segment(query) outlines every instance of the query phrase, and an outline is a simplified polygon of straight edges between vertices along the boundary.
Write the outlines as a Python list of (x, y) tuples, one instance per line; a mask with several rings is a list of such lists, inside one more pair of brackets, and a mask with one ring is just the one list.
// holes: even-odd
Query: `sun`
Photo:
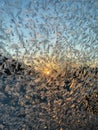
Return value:
[(43, 73), (46, 75), (50, 75), (51, 72), (52, 71), (47, 68), (45, 68), (44, 70), (43, 68)]
[(48, 75), (51, 73), (48, 71), (45, 73)]

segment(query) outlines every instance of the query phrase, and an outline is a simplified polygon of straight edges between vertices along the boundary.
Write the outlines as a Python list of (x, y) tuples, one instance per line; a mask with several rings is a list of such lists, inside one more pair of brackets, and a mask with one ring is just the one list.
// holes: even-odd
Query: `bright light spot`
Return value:
[(43, 72), (45, 75), (49, 75), (50, 74), (50, 70), (46, 68), (46, 69), (43, 70)]
[(51, 73), (48, 71), (45, 73), (48, 75)]

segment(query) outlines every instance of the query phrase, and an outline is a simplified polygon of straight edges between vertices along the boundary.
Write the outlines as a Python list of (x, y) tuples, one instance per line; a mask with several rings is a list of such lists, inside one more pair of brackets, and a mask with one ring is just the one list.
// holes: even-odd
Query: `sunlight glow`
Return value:
[(50, 74), (52, 71), (47, 68), (45, 68), (42, 72), (46, 75), (50, 75)]
[(49, 75), (50, 73), (48, 70), (46, 74)]

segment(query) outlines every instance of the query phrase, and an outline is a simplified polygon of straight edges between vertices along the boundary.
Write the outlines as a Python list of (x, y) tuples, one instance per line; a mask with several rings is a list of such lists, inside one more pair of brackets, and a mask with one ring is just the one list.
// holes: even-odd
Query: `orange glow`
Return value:
[(51, 73), (48, 71), (45, 73), (48, 75)]
[(43, 72), (45, 75), (49, 75), (50, 73), (49, 69), (44, 69)]

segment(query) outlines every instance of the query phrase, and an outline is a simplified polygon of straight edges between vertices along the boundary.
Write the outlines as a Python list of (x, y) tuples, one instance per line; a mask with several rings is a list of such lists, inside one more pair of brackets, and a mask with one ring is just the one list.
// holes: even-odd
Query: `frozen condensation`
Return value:
[(4, 52), (4, 54), (9, 55), (14, 58), (21, 60), (26, 64), (34, 65), (35, 66), (40, 65), (40, 62), (44, 64), (49, 60), (49, 62), (54, 62), (58, 64), (64, 64), (65, 62), (69, 62), (78, 64), (85, 64), (89, 65), (96, 66), (98, 65), (98, 1), (96, 0), (0, 0), (0, 51)]

